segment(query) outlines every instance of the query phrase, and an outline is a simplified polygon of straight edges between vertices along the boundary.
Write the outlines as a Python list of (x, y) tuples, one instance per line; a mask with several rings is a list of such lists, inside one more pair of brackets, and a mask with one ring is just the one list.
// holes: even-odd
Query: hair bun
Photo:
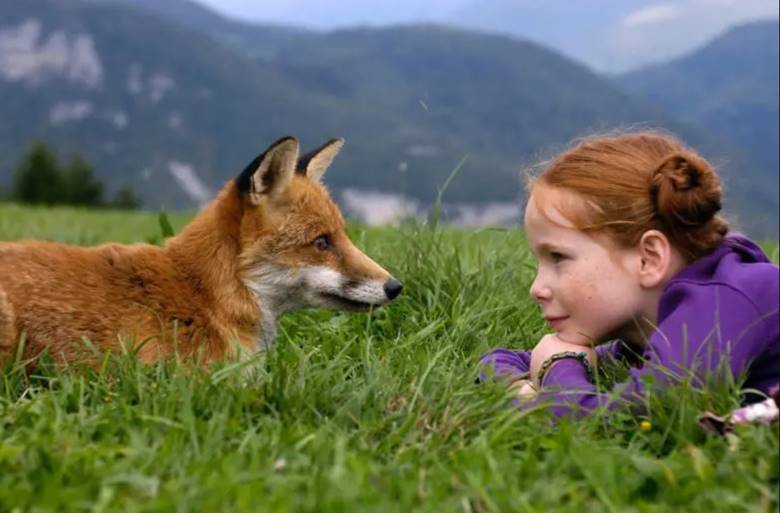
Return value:
[(663, 159), (652, 174), (651, 190), (657, 215), (660, 219), (674, 223), (681, 223), (687, 226), (697, 226), (709, 222), (721, 208), (721, 187), (719, 178), (707, 161), (693, 153), (683, 151), (672, 154)]

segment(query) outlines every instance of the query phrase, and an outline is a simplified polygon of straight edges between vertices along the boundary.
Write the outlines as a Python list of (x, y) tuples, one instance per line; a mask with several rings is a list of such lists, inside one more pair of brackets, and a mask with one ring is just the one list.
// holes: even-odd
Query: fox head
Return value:
[(255, 296), (264, 312), (271, 308), (273, 316), (292, 310), (309, 307), (319, 307), (364, 310), (390, 302), (401, 293), (402, 284), (355, 246), (347, 236), (343, 217), (320, 180), (344, 143), (343, 139), (334, 139), (299, 159), (299, 143), (294, 137), (287, 137), (277, 141), (248, 165), (235, 181), (235, 187), (243, 203), (240, 225), (241, 252), (240, 256), (242, 279)]

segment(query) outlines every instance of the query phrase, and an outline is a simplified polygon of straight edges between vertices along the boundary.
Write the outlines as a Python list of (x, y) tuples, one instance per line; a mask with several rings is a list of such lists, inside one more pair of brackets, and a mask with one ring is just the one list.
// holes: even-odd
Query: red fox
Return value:
[(250, 163), (236, 179), (228, 182), (214, 199), (179, 234), (167, 240), (163, 247), (145, 244), (125, 245), (108, 243), (91, 249), (41, 241), (0, 242), (0, 366), (18, 353), (20, 340), (24, 340), (22, 358), (31, 359), (45, 350), (61, 365), (84, 360), (93, 348), (103, 352), (120, 349), (125, 342), (132, 341), (142, 362), (152, 362), (171, 355), (196, 358), (202, 363), (254, 353), (272, 343), (279, 318), (284, 312), (307, 307), (318, 307), (363, 310), (388, 303), (399, 295), (403, 285), (353, 245), (347, 236), (342, 215), (319, 180), (343, 145), (343, 139), (334, 139), (299, 160), (299, 142), (291, 136), (280, 139)]

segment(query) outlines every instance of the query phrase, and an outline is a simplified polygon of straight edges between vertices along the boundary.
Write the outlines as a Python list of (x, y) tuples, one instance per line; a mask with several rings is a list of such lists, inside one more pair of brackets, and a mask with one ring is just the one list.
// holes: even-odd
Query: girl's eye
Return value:
[(319, 235), (313, 242), (314, 245), (318, 250), (323, 251), (330, 249), (332, 245), (330, 237), (327, 235)]
[(558, 263), (566, 259), (566, 256), (561, 253), (557, 252), (550, 252), (550, 257), (553, 262)]

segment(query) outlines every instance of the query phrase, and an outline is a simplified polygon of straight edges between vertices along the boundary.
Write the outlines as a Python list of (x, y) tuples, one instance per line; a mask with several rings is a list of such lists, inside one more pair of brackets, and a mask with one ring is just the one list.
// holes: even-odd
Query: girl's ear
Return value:
[(654, 288), (665, 283), (668, 277), (676, 271), (676, 267), (677, 257), (674, 249), (666, 236), (661, 232), (657, 230), (649, 230), (642, 234), (638, 244), (638, 248), (640, 260), (639, 278), (641, 286), (645, 288)]

